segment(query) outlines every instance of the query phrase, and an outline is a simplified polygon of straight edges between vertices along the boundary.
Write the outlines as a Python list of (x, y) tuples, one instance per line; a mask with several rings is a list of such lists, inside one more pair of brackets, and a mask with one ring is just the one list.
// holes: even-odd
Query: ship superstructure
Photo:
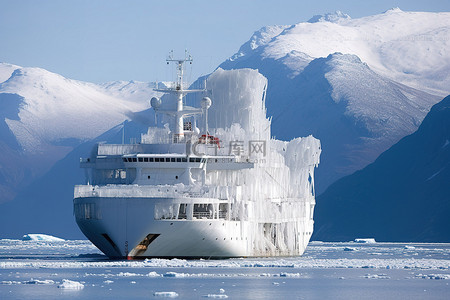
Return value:
[[(313, 232), (314, 190), (314, 169), (318, 164), (321, 150), (319, 141), (311, 136), (286, 142), (273, 139), (270, 133), (271, 120), (266, 118), (265, 99), (267, 79), (255, 70), (247, 69), (226, 71), (219, 68), (208, 77), (204, 88), (196, 90), (187, 89), (183, 81), (183, 66), (193, 58), (174, 59), (171, 55), (167, 61), (176, 63), (177, 81), (169, 86), (156, 90), (166, 94), (161, 98), (151, 98), (151, 104), (160, 125), (149, 128), (147, 133), (142, 135), (140, 144), (97, 144), (88, 158), (81, 159), (81, 166), (86, 170), (87, 184), (75, 186), (74, 209), (76, 220), (83, 233), (106, 255), (113, 258), (128, 257), (177, 257), (204, 258), (302, 255)], [(191, 106), (187, 105), (185, 96), (190, 93)]]

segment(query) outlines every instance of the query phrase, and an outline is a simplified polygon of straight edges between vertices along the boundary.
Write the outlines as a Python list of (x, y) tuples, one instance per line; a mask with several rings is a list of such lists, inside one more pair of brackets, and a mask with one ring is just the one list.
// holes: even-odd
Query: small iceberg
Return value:
[(22, 241), (36, 241), (55, 242), (62, 242), (66, 240), (59, 238), (50, 235), (42, 234), (26, 234), (22, 237)]
[(359, 243), (376, 243), (375, 239), (373, 238), (356, 238), (354, 241), (354, 242)]
[(63, 279), (61, 284), (57, 286), (59, 287), (58, 288), (74, 290), (79, 290), (84, 288), (84, 285), (81, 283), (76, 281), (72, 281), (67, 279)]

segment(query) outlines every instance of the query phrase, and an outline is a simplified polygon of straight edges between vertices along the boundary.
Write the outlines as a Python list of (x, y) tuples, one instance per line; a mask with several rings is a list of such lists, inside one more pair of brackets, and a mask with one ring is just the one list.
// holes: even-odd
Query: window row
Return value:
[[(188, 160), (186, 157), (138, 157), (140, 158), (133, 157), (129, 157), (127, 158), (123, 158), (124, 163), (125, 162), (187, 162)], [(204, 163), (206, 160), (206, 158), (189, 158), (189, 163), (190, 162), (195, 162), (200, 163), (200, 162)]]

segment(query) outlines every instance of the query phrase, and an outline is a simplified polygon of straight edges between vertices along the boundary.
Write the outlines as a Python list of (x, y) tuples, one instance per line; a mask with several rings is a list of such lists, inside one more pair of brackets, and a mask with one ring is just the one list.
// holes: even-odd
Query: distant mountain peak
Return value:
[(229, 59), (232, 61), (247, 54), (261, 46), (265, 45), (271, 41), (273, 37), (277, 36), (290, 26), (282, 25), (274, 25), (270, 26), (265, 26), (258, 30), (254, 32), (250, 39), (240, 47), (239, 51)]
[(394, 7), (384, 12), (385, 14), (392, 13), (398, 13), (405, 12), (403, 11), (398, 7)]
[(325, 22), (337, 23), (343, 20), (350, 20), (351, 18), (350, 16), (338, 10), (333, 13), (327, 13), (323, 15), (315, 15), (310, 19), (306, 22), (310, 23)]

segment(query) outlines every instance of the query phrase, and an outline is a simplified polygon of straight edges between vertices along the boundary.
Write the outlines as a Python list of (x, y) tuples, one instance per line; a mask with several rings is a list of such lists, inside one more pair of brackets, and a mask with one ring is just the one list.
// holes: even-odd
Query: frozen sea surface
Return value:
[(156, 299), (165, 298), (188, 299), (339, 299), (450, 299), (450, 244), (421, 244), (387, 243), (364, 244), (356, 243), (331, 243), (311, 242), (303, 256), (282, 258), (255, 258), (216, 260), (147, 259), (139, 261), (109, 260), (88, 241), (40, 242), (12, 240), (0, 240), (0, 299)]

